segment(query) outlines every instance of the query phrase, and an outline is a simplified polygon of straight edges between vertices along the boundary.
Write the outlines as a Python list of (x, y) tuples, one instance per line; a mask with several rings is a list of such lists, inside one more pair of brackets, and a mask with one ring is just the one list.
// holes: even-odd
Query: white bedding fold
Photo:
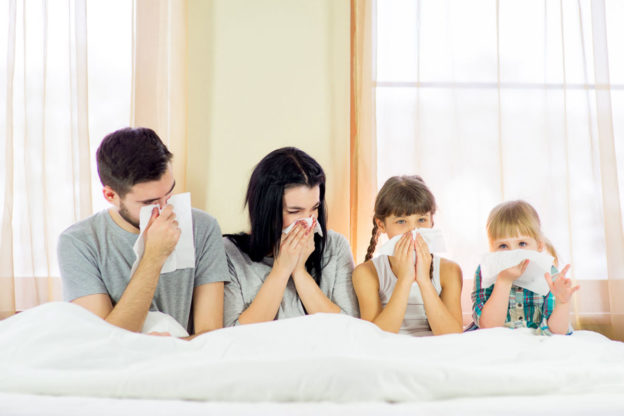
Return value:
[(267, 323), (234, 327), (202, 335), (189, 342), (173, 338), (148, 336), (129, 332), (110, 325), (78, 306), (66, 303), (49, 303), (0, 322), (0, 391), (58, 395), (239, 401), (418, 401), (450, 398), (500, 395), (587, 394), (594, 392), (624, 392), (624, 345), (592, 332), (578, 331), (572, 336), (535, 336), (528, 330), (493, 329), (445, 336), (417, 338), (386, 333), (369, 323), (342, 315), (321, 314)]

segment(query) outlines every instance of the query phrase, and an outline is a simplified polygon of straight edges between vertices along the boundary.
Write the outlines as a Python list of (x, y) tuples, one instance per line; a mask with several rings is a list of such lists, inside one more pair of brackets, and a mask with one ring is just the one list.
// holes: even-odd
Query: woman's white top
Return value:
[[(406, 310), (403, 322), (399, 331), (400, 334), (407, 334), (415, 336), (424, 336), (433, 335), (425, 311), (424, 304), (418, 284), (414, 281), (411, 287)], [(379, 296), (384, 309), (390, 299), (396, 285), (397, 278), (392, 271), (388, 255), (381, 255), (372, 259), (379, 281)], [(433, 272), (432, 283), (438, 295), (441, 293), (440, 274), (440, 257), (434, 255), (432, 260), (433, 264)]]

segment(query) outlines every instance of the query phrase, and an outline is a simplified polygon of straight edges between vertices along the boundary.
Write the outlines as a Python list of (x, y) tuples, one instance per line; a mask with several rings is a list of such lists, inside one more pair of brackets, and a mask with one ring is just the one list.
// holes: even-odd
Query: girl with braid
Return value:
[[(460, 300), (462, 285), (462, 275), (460, 267), (454, 262), (431, 254), (422, 236), (411, 237), (413, 229), (434, 227), (433, 216), (436, 210), (435, 198), (420, 176), (395, 176), (387, 180), (376, 197), (372, 236), (364, 263), (357, 266), (353, 273), (353, 284), (360, 305), (361, 318), (372, 322), (385, 331), (420, 336), (462, 332), (462, 316)], [(384, 233), (391, 239), (398, 235), (403, 235), (396, 245), (392, 256), (381, 255), (371, 259), (376, 246), (379, 235)]]

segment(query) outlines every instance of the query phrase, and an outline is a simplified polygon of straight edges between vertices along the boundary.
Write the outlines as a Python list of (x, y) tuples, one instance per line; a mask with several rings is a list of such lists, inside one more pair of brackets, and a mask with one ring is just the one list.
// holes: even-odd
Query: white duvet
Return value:
[(615, 342), (593, 332), (579, 331), (571, 336), (535, 336), (528, 330), (495, 329), (445, 336), (418, 338), (386, 333), (369, 323), (342, 315), (321, 314), (261, 324), (234, 327), (202, 335), (189, 342), (173, 338), (136, 334), (113, 327), (78, 306), (66, 303), (50, 303), (27, 311), (0, 322), (0, 391), (57, 395), (237, 401), (420, 401), (461, 397), (505, 395), (624, 393), (624, 343)]

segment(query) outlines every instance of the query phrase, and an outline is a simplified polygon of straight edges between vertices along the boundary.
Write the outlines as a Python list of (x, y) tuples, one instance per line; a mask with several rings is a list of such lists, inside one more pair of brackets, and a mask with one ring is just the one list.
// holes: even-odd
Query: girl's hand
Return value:
[(304, 222), (298, 222), (291, 230), (288, 234), (282, 234), (280, 246), (274, 266), (290, 276), (297, 265), (303, 249), (306, 245), (306, 227)]
[(525, 272), (527, 267), (528, 267), (529, 261), (528, 259), (522, 261), (518, 264), (502, 271), (498, 275), (498, 279), (501, 279), (506, 282), (511, 283), (521, 276)]
[(415, 267), (416, 271), (416, 281), (420, 283), (431, 280), (430, 273), (432, 257), (427, 245), (422, 236), (418, 234), (415, 239), (416, 263)]
[(563, 270), (559, 273), (558, 278), (553, 281), (551, 275), (546, 272), (544, 276), (552, 294), (554, 295), (557, 304), (567, 304), (570, 300), (574, 292), (575, 292), (581, 287), (578, 285), (572, 287), (572, 283), (571, 279), (565, 277), (565, 275), (569, 269), (571, 265), (566, 265)]
[(398, 280), (404, 280), (415, 281), (414, 252), (414, 243), (411, 232), (407, 232), (400, 238), (395, 247), (393, 256), (396, 262), (397, 274)]
[(302, 238), (302, 242), (303, 246), (299, 259), (295, 268), (295, 271), (305, 271), (305, 264), (310, 255), (314, 252), (315, 248), (314, 235), (314, 229), (316, 225), (316, 217), (310, 227), (305, 229), (304, 234)]

